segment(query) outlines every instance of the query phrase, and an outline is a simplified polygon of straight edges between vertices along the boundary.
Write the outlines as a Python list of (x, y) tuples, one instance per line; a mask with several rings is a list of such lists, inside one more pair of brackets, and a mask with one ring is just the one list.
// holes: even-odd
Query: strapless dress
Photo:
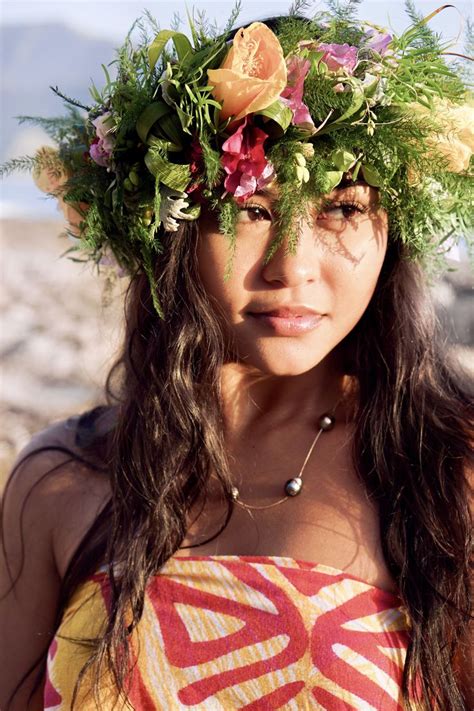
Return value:
[[(267, 711), (279, 709), (310, 710), (402, 711), (401, 681), (410, 628), (399, 597), (332, 567), (281, 557), (218, 555), (171, 558), (148, 583), (143, 616), (130, 640), (135, 663), (127, 681), (130, 706), (137, 711), (199, 709), (215, 711), (242, 709), (249, 711)], [(66, 611), (49, 650), (44, 698), (45, 711), (69, 711), (76, 679), (91, 650), (79, 641), (99, 634), (107, 617), (109, 589), (106, 571), (98, 571), (78, 588)], [(116, 704), (107, 675), (101, 681), (99, 699), (93, 698), (87, 673), (79, 689), (76, 709), (88, 711), (128, 708), (120, 702)]]

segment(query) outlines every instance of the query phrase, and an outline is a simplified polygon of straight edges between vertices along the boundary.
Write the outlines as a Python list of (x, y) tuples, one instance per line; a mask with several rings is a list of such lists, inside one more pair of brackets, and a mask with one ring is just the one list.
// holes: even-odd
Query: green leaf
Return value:
[(357, 179), (361, 166), (361, 161), (359, 160), (354, 167), (354, 168), (352, 171), (352, 180), (355, 182)]
[(146, 143), (149, 134), (154, 124), (171, 110), (169, 106), (163, 102), (155, 102), (147, 106), (138, 119), (136, 125), (136, 130), (143, 143)]
[(176, 104), (175, 106), (183, 131), (191, 135), (189, 128), (193, 121), (193, 116), (183, 110)]
[(383, 182), (381, 177), (379, 173), (374, 166), (367, 164), (361, 166), (361, 171), (363, 175), (365, 181), (370, 185), (374, 187), (381, 187)]
[(197, 99), (195, 95), (193, 93), (191, 89), (188, 84), (189, 83), (185, 83), (184, 86), (186, 92), (193, 103), (197, 103)]
[(157, 291), (157, 283), (154, 275), (151, 248), (150, 244), (143, 244), (141, 248), (142, 262), (144, 270), (149, 280), (153, 304), (157, 313), (162, 320), (164, 317), (163, 311), (159, 301)]
[(101, 64), (101, 66), (105, 74), (106, 78), (107, 86), (111, 86), (111, 82), (110, 75), (106, 66), (107, 65)]
[(326, 171), (326, 178), (324, 186), (324, 192), (330, 193), (341, 181), (344, 175), (343, 171)]
[(191, 177), (188, 164), (177, 164), (171, 163), (156, 151), (150, 149), (145, 156), (144, 160), (147, 167), (154, 177), (169, 188), (179, 191), (184, 191), (188, 185)]
[(278, 99), (266, 108), (255, 113), (254, 115), (262, 115), (265, 119), (274, 121), (282, 130), (284, 134), (291, 123), (293, 112)]
[(97, 103), (101, 103), (102, 99), (101, 95), (100, 94), (94, 84), (92, 84), (89, 88), (89, 92), (93, 100)]
[(344, 121), (355, 114), (359, 110), (363, 104), (365, 98), (363, 90), (359, 87), (356, 87), (353, 93), (352, 101), (348, 109), (338, 118), (332, 124), (338, 124)]
[(178, 58), (181, 62), (188, 54), (192, 54), (193, 50), (192, 46), (188, 38), (184, 34), (171, 30), (161, 30), (156, 36), (154, 40), (148, 49), (148, 57), (151, 71), (153, 70), (168, 41), (172, 38)]
[(172, 141), (173, 147), (171, 150), (177, 151), (182, 150), (183, 146), (180, 121), (175, 115), (170, 113), (163, 117), (160, 122), (160, 132)]
[(182, 33), (176, 33), (173, 38), (173, 40), (179, 61), (183, 61), (187, 55), (193, 53), (193, 48), (187, 36)]
[(339, 149), (332, 152), (329, 158), (334, 166), (339, 171), (347, 172), (349, 170), (356, 160), (356, 156), (352, 153), (343, 149)]

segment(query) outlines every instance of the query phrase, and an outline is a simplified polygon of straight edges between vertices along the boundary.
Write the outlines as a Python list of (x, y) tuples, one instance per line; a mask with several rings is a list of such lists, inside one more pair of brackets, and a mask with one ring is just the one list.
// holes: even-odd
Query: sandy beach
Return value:
[[(123, 279), (111, 296), (106, 294), (105, 278), (98, 278), (90, 265), (82, 265), (60, 256), (71, 246), (65, 236), (60, 237), (64, 224), (58, 220), (44, 221), (9, 219), (0, 221), (1, 277), (0, 304), (0, 356), (1, 360), (0, 411), (2, 425), (0, 437), (0, 479), (4, 479), (15, 456), (33, 434), (54, 421), (80, 412), (101, 401), (104, 380), (121, 340), (122, 291), (127, 285)], [(106, 305), (106, 295), (111, 302)]]

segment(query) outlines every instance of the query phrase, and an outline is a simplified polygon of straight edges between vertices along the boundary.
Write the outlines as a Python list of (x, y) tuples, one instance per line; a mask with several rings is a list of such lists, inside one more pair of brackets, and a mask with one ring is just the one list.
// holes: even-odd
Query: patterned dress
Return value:
[[(268, 711), (276, 709), (342, 711), (350, 708), (362, 711), (401, 711), (401, 678), (410, 631), (399, 597), (333, 568), (283, 557), (225, 556), (172, 557), (148, 585), (143, 616), (132, 639), (136, 663), (130, 676), (128, 696), (133, 708), (139, 711), (186, 709)], [(49, 651), (45, 697), (45, 711), (69, 711), (75, 682), (90, 651), (76, 640), (98, 634), (106, 618), (109, 593), (106, 573), (100, 571), (79, 588), (66, 611)], [(97, 708), (85, 675), (76, 706), (82, 711), (91, 711)], [(100, 709), (126, 708), (120, 701), (115, 707), (110, 684), (105, 677), (100, 690)]]

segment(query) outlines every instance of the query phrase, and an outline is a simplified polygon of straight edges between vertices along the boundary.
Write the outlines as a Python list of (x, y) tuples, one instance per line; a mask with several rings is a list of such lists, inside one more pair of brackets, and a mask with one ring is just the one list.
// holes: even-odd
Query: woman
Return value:
[[(231, 43), (193, 31), (194, 47), (178, 33), (161, 33), (134, 55), (123, 49), (118, 77), (89, 110), (84, 135), (71, 132), (59, 155), (44, 151), (34, 160), (49, 189), (80, 210), (70, 225), (97, 262), (113, 259), (133, 273), (127, 299), (125, 348), (108, 382), (109, 404), (42, 432), (21, 455), (5, 496), (3, 565), (11, 582), (1, 602), (5, 634), (2, 702), (13, 709), (44, 708), (121, 708), (126, 697), (131, 708), (186, 708), (467, 709), (473, 699), (468, 687), (470, 514), (467, 501), (472, 420), (465, 378), (443, 350), (426, 290), (425, 258), (439, 247), (427, 233), (446, 224), (445, 199), (461, 225), (465, 224), (465, 136), (446, 116), (463, 108), (458, 78), (447, 69), (424, 23), (398, 38), (357, 23), (348, 13), (309, 22), (290, 16), (239, 30)], [(411, 100), (427, 95), (434, 75), (446, 112)], [(406, 93), (414, 63), (417, 68), (417, 91)], [(175, 57), (162, 53), (169, 38), (174, 42)], [(441, 138), (449, 133), (450, 149), (443, 151)], [(85, 139), (88, 154), (73, 149)], [(434, 170), (438, 182), (425, 182)]]

